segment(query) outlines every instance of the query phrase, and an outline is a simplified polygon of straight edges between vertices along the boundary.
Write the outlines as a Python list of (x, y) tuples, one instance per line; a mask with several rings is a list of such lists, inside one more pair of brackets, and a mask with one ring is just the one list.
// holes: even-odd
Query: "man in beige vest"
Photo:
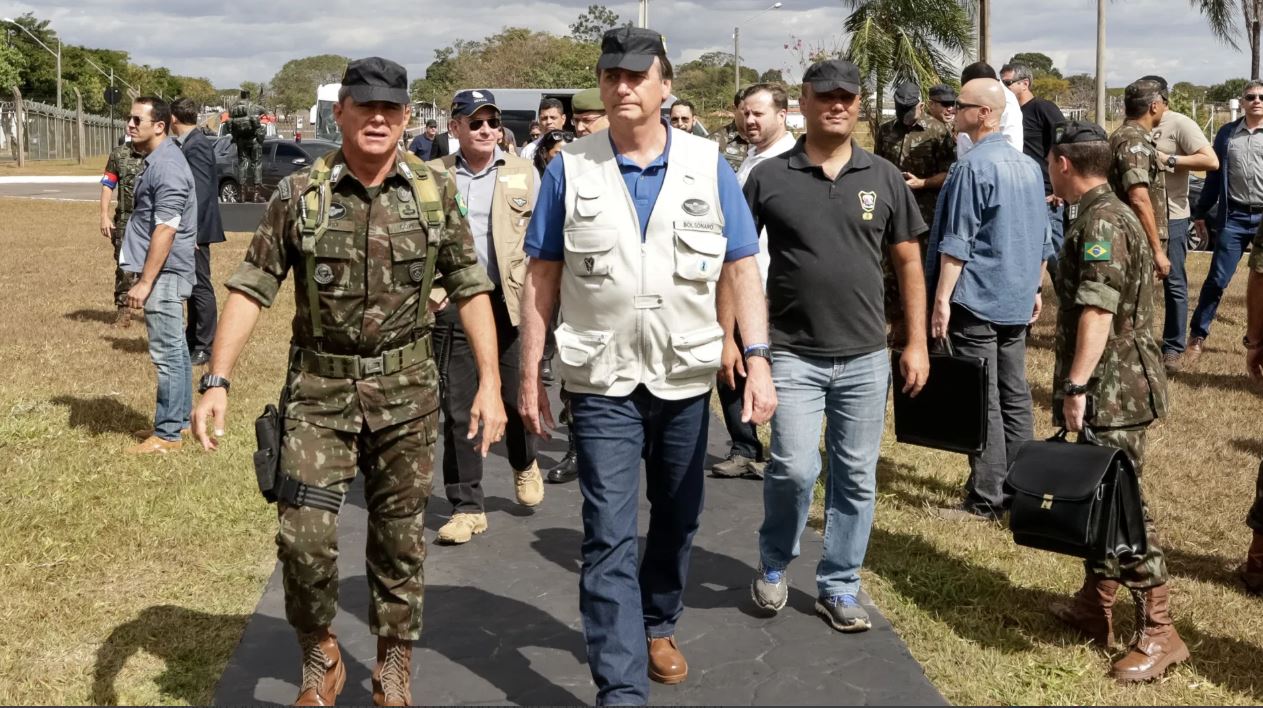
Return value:
[[(765, 302), (756, 261), (758, 236), (735, 176), (712, 142), (669, 127), (661, 118), (661, 106), (671, 92), (672, 72), (660, 34), (648, 29), (625, 27), (606, 32), (597, 68), (601, 97), (611, 127), (568, 144), (546, 170), (527, 238), (528, 267), (523, 299), (523, 357), (519, 409), (531, 430), (544, 435), (552, 427), (551, 412), (537, 373), (547, 326), (560, 293), (561, 325), (556, 329), (558, 372), (570, 399), (584, 521), (580, 599), (589, 662), (600, 704), (645, 704), (651, 680), (672, 685), (686, 680), (688, 667), (675, 639), (692, 545), (701, 512), (709, 396), (719, 367), (725, 332), (718, 322), (736, 320), (745, 338), (748, 377), (744, 418), (758, 423), (768, 419), (776, 403), (770, 375)], [(643, 562), (637, 560), (637, 514), (642, 458), (651, 510)]]
[[(469, 223), (478, 259), (495, 286), (491, 298), (496, 322), (502, 397), (515, 409), (520, 357), (518, 331), (521, 291), (526, 268), (523, 240), (538, 190), (536, 170), (530, 162), (505, 152), (499, 146), (500, 111), (490, 90), (468, 90), (457, 93), (453, 99), (449, 132), (459, 143), (458, 151), (429, 164), (448, 171), (456, 181), (461, 207)], [(437, 531), (437, 542), (462, 545), (487, 529), (482, 486), (483, 458), (461, 432), (468, 430), (468, 411), (478, 387), (478, 367), (455, 308), (448, 307), (445, 293), (437, 286), (430, 300), (437, 310), (434, 342), (439, 368), (443, 426), (443, 477), (446, 495), (453, 507), (451, 519)], [(514, 470), (517, 502), (531, 508), (543, 499), (543, 483), (536, 460), (536, 441), (515, 411), (508, 414), (505, 439), (510, 463)]]

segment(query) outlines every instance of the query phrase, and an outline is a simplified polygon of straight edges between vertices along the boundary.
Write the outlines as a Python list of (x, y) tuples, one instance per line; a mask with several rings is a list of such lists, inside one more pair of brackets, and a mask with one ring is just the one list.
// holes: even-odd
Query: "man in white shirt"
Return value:
[[(1009, 144), (1019, 151), (1024, 150), (1023, 116), (1020, 103), (1014, 93), (1004, 86), (1005, 108), (1001, 116), (1001, 132)], [(978, 78), (1000, 79), (992, 66), (984, 62), (977, 62), (963, 68), (961, 76), (961, 85)], [(974, 145), (972, 139), (963, 131), (957, 135), (957, 158), (962, 158)], [(958, 109), (962, 109), (972, 107), (958, 104)]]
[[(745, 88), (735, 116), (750, 144), (747, 155), (737, 172), (738, 181), (743, 185), (756, 166), (793, 148), (797, 141), (786, 129), (788, 97), (783, 85), (771, 83), (758, 83)], [(741, 421), (742, 405), (745, 385), (744, 377), (734, 375), (731, 380), (724, 379), (722, 373), (718, 390), (725, 424), (731, 439), (729, 457), (711, 467), (712, 474), (719, 477), (737, 477), (746, 475), (761, 479), (767, 452), (757, 435), (757, 425)], [(766, 286), (769, 261), (766, 229), (759, 233), (759, 251), (756, 257), (762, 280)], [(725, 354), (734, 356), (739, 373), (743, 344), (735, 327), (733, 336), (725, 341)]]

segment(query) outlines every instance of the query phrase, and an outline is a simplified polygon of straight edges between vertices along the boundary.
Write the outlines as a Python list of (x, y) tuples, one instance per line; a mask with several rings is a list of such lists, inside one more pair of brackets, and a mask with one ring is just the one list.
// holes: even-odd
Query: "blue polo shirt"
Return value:
[[(562, 159), (554, 159), (549, 165), (540, 184), (539, 193), (525, 239), (525, 252), (533, 258), (550, 261), (564, 260), (565, 177)], [(717, 177), (720, 208), (724, 217), (724, 235), (727, 240), (726, 263), (759, 253), (758, 232), (735, 174), (722, 155), (717, 155)], [(615, 158), (627, 189), (635, 205), (643, 241), (646, 237), (648, 221), (664, 183), (671, 145), (671, 132), (668, 128), (665, 151), (643, 168), (615, 151)]]

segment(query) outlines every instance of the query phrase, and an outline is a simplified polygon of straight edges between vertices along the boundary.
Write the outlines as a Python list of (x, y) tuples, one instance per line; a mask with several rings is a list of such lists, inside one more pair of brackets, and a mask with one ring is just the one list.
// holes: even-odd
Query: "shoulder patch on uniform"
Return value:
[(1090, 262), (1109, 262), (1112, 256), (1112, 252), (1110, 243), (1102, 241), (1090, 241), (1084, 243), (1084, 260)]
[(468, 213), (468, 208), (462, 196), (458, 191), (455, 196), (455, 202), (462, 217), (467, 217)]
[(290, 180), (288, 179), (282, 179), (277, 186), (277, 192), (281, 200), (289, 200), (292, 196)]
[(1129, 148), (1129, 151), (1136, 154), (1149, 154), (1149, 148), (1143, 144), (1138, 143)]

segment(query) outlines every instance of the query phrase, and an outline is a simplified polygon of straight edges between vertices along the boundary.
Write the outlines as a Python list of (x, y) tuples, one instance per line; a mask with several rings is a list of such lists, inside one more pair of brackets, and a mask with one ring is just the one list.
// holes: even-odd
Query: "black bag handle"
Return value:
[[(1094, 418), (1094, 398), (1089, 395), (1087, 397), (1083, 428), (1080, 432), (1078, 438), (1078, 443), (1100, 446), (1104, 446), (1086, 421)], [(1048, 442), (1069, 442), (1067, 438), (1070, 432), (1063, 425), (1058, 432), (1046, 440)]]
[(950, 337), (942, 337), (933, 340), (931, 353), (944, 354), (951, 357), (957, 356), (955, 350), (951, 342)]

